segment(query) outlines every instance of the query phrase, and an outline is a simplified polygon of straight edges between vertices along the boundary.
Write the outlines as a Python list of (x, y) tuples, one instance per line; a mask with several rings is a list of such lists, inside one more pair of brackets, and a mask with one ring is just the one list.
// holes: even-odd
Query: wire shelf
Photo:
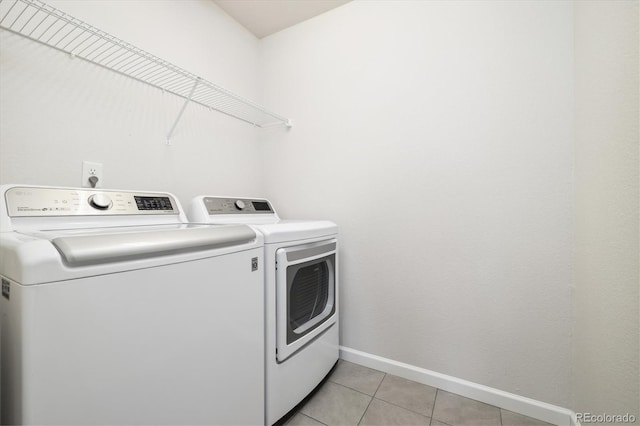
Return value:
[(170, 138), (188, 102), (193, 102), (236, 118), (259, 127), (268, 127), (280, 125), (291, 127), (291, 120), (271, 112), (261, 106), (140, 49), (38, 0), (0, 0), (0, 28), (15, 33), (105, 68), (173, 94), (186, 100), (181, 112), (169, 133)]

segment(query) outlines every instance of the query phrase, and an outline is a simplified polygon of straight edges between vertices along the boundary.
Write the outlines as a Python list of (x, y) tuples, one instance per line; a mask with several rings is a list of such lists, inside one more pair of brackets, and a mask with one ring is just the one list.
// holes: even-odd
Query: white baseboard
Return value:
[(482, 385), (400, 362), (341, 346), (340, 351), (340, 358), (352, 362), (387, 373), (463, 396), (514, 412), (560, 426), (580, 426), (573, 411), (560, 407)]

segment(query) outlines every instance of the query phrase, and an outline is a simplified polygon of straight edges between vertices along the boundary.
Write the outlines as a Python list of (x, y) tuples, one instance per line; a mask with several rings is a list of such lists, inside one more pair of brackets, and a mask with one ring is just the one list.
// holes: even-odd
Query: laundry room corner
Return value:
[(570, 407), (571, 309), (572, 260), (573, 64), (572, 4), (565, 2), (419, 2), (355, 1), (291, 28), (262, 39), (260, 49), (264, 99), (276, 109), (296, 111), (296, 127), (284, 138), (265, 136), (264, 156), (271, 168), (266, 181), (286, 216), (297, 217), (310, 210), (339, 224), (342, 238), (342, 346), (561, 406)]

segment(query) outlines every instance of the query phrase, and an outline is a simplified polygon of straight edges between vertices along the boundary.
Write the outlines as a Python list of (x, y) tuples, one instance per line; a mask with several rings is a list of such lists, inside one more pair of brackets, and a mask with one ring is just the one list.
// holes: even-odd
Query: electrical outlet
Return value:
[(94, 187), (91, 182), (90, 178), (94, 177), (98, 179), (96, 182), (95, 187), (103, 187), (103, 167), (102, 163), (99, 163), (87, 161), (83, 161), (82, 174), (82, 187)]

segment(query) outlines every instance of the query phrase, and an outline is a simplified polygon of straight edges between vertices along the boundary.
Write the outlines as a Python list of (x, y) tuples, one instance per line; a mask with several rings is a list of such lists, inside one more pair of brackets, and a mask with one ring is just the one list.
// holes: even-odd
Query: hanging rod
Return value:
[[(292, 127), (291, 120), (269, 111), (261, 106), (140, 49), (38, 0), (0, 0), (0, 28), (25, 37), (100, 66), (173, 94), (186, 100), (220, 112), (259, 127), (268, 127), (282, 125)], [(175, 129), (179, 116), (170, 133)]]

